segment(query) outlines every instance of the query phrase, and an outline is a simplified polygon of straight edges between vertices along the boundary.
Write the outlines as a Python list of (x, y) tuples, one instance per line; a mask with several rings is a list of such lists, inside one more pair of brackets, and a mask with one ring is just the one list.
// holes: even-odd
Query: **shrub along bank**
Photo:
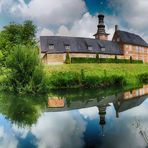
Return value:
[(137, 63), (141, 64), (144, 62), (141, 60), (132, 60), (132, 58), (128, 59), (117, 59), (115, 55), (115, 58), (98, 58), (100, 57), (96, 58), (98, 57), (94, 58), (76, 58), (78, 57), (71, 58), (71, 63), (128, 63), (139, 64)]
[(148, 84), (148, 65), (146, 64), (72, 64), (68, 65), (63, 65), (49, 66), (47, 67), (49, 72), (50, 88), (74, 88), (78, 87), (93, 88), (115, 87), (122, 87), (126, 86), (135, 87), (141, 86), (143, 83)]

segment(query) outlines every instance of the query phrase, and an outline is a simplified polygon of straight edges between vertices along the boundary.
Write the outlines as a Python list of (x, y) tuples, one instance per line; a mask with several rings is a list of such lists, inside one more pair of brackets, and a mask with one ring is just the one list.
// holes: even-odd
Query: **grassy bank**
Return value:
[[(51, 86), (56, 88), (69, 87), (80, 87), (84, 86), (89, 87), (114, 86), (118, 86), (119, 83), (121, 87), (122, 86), (126, 84), (127, 87), (137, 87), (140, 85), (139, 82), (139, 78), (138, 76), (142, 74), (146, 74), (147, 76), (148, 70), (148, 64), (71, 64), (69, 65), (51, 65), (46, 67), (47, 70), (49, 74), (50, 83), (53, 85)], [(144, 77), (142, 81), (141, 79), (142, 84), (145, 79)]]

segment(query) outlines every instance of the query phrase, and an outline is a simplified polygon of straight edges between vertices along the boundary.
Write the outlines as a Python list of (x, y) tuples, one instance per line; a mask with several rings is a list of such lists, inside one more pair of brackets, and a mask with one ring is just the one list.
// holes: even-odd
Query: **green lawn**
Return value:
[(83, 68), (85, 75), (90, 76), (104, 76), (106, 74), (107, 76), (116, 75), (120, 75), (125, 77), (128, 83), (128, 85), (135, 87), (137, 86), (137, 78), (136, 80), (137, 75), (144, 73), (148, 73), (148, 64), (66, 64), (61, 65), (50, 65), (45, 67), (48, 69), (49, 74), (51, 74), (55, 72), (65, 72), (67, 71), (78, 72), (80, 73)]

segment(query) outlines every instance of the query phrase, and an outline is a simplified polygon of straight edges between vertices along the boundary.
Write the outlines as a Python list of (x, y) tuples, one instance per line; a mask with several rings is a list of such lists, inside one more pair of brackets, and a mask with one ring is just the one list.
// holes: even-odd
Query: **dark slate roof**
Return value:
[(127, 43), (141, 46), (145, 46), (148, 47), (148, 45), (139, 35), (132, 33), (131, 33), (124, 31), (119, 30), (115, 32), (119, 35), (119, 36), (121, 40), (123, 43)]
[(139, 106), (141, 104), (147, 99), (148, 95), (144, 95), (144, 96), (137, 97), (127, 100), (123, 101), (118, 107), (118, 104), (114, 104), (114, 106), (117, 112), (122, 112), (135, 107)]
[[(56, 36), (41, 36), (40, 38), (41, 52), (44, 53), (64, 53), (66, 52), (65, 45), (70, 45), (70, 51), (68, 52), (75, 53), (96, 53), (113, 54), (123, 54), (116, 42), (110, 41), (100, 41), (97, 39), (88, 38), (74, 37)], [(49, 49), (49, 44), (53, 44), (54, 45), (54, 49), (53, 50)], [(88, 50), (89, 45), (90, 46), (92, 47), (92, 50)], [(105, 50), (102, 50), (102, 48), (105, 48)]]

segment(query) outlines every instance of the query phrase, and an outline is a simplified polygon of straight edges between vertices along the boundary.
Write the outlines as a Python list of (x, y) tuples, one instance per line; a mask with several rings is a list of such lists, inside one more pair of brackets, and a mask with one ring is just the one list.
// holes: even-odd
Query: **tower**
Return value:
[(95, 34), (94, 35), (96, 39), (103, 40), (108, 40), (108, 35), (110, 35), (106, 33), (105, 30), (104, 17), (104, 15), (103, 14), (99, 14), (98, 16), (99, 22), (97, 27), (98, 27), (97, 33)]
[(106, 107), (108, 106), (98, 106), (99, 111), (100, 121), (99, 123), (102, 129), (102, 136), (104, 136), (104, 126), (106, 123), (105, 119), (106, 111)]

